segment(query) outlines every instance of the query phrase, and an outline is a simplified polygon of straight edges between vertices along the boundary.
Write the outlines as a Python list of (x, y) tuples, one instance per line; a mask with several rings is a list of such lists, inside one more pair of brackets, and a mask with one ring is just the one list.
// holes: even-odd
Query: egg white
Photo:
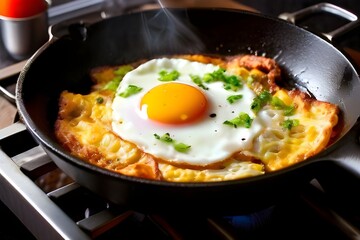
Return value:
[[(148, 61), (125, 75), (119, 86), (112, 105), (112, 130), (123, 139), (136, 144), (139, 149), (158, 158), (177, 163), (202, 166), (219, 162), (230, 157), (235, 153), (240, 151), (249, 150), (253, 147), (253, 141), (268, 124), (254, 115), (250, 108), (252, 102), (256, 95), (252, 90), (245, 85), (237, 91), (225, 90), (222, 82), (217, 82), (206, 84), (209, 89), (205, 90), (197, 86), (190, 78), (190, 74), (199, 76), (216, 71), (220, 68), (215, 65), (189, 61), (184, 59), (162, 58)], [(175, 82), (191, 85), (199, 89), (207, 98), (209, 107), (204, 117), (200, 121), (184, 125), (170, 125), (158, 123), (147, 118), (146, 114), (140, 111), (140, 102), (143, 96), (152, 88), (163, 83), (158, 80), (159, 74), (163, 70), (169, 71), (177, 70), (181, 75)], [(236, 128), (223, 124), (225, 120), (230, 120), (238, 116), (240, 112), (244, 112), (254, 119), (250, 128), (240, 127)], [(171, 138), (177, 141), (191, 146), (188, 152), (179, 152), (174, 149), (173, 145), (162, 142), (155, 138), (154, 134), (162, 135), (169, 132)], [(126, 98), (120, 97), (119, 93), (124, 91), (130, 85), (135, 85), (142, 88), (140, 92)], [(227, 101), (227, 97), (236, 94), (243, 95), (242, 99), (232, 104)]]

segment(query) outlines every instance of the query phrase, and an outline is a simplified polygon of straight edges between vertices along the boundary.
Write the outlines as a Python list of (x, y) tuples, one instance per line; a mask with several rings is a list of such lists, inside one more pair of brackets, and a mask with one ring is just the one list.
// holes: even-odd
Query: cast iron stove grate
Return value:
[[(0, 169), (1, 174), (2, 190), (0, 194), (1, 199), (21, 220), (38, 239), (110, 239), (114, 238), (127, 239), (143, 239), (151, 236), (155, 239), (170, 239), (179, 237), (186, 233), (178, 234), (164, 218), (154, 215), (149, 216), (114, 206), (75, 183), (60, 170), (55, 165), (42, 149), (34, 142), (22, 123), (16, 123), (0, 131), (0, 144), (1, 148), (0, 155), (2, 165)], [(200, 234), (206, 238), (208, 230)], [(191, 231), (192, 237), (197, 234)], [(215, 220), (212, 224), (216, 225)]]
[[(21, 221), (37, 239), (182, 239), (258, 239), (264, 237), (275, 237), (279, 239), (286, 239), (291, 233), (292, 239), (314, 238), (327, 236), (333, 239), (346, 239), (358, 233), (355, 225), (347, 225), (346, 229), (341, 228), (334, 219), (338, 215), (328, 216), (332, 211), (326, 212), (319, 210), (317, 205), (310, 198), (305, 198), (300, 194), (296, 196), (290, 196), (277, 205), (256, 213), (242, 216), (223, 216), (215, 217), (199, 216), (195, 214), (181, 216), (168, 214), (168, 216), (152, 214), (144, 214), (119, 207), (110, 203), (79, 185), (63, 173), (46, 154), (42, 148), (34, 141), (24, 125), (20, 121), (0, 130), (0, 199)], [(321, 195), (320, 191), (312, 185), (306, 186), (312, 197), (317, 197)]]

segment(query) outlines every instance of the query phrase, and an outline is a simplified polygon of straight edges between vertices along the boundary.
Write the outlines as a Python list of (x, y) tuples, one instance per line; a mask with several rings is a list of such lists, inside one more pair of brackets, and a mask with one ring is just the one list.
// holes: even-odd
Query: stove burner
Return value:
[(237, 229), (240, 231), (252, 231), (260, 229), (264, 227), (271, 222), (272, 218), (274, 214), (275, 206), (271, 207), (251, 214), (238, 216), (224, 217), (227, 221)]

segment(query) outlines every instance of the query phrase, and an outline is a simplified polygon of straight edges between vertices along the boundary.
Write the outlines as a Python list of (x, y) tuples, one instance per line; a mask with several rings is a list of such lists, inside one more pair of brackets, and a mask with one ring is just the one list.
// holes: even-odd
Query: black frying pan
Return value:
[[(21, 117), (30, 132), (59, 167), (77, 182), (113, 202), (140, 211), (168, 212), (194, 210), (211, 214), (229, 214), (250, 212), (270, 206), (316, 176), (318, 170), (325, 171), (327, 164), (335, 163), (360, 172), (351, 164), (359, 162), (356, 156), (360, 152), (355, 144), (355, 138), (350, 130), (355, 128), (360, 112), (360, 80), (356, 71), (345, 55), (325, 39), (282, 20), (242, 11), (218, 9), (173, 9), (168, 11), (154, 10), (115, 17), (86, 27), (81, 27), (58, 39), (49, 41), (30, 59), (21, 73), (17, 84), (16, 101)], [(213, 183), (174, 183), (146, 180), (117, 174), (86, 163), (72, 156), (59, 145), (54, 136), (54, 122), (57, 116), (59, 93), (65, 89), (75, 92), (87, 93), (90, 87), (89, 72), (94, 67), (129, 63), (137, 60), (178, 53), (183, 54), (197, 53), (231, 55), (242, 53), (262, 55), (275, 58), (283, 70), (282, 77), (308, 91), (318, 99), (332, 102), (340, 106), (344, 119), (344, 127), (338, 140), (330, 148), (313, 158), (282, 170), (256, 177), (239, 180)]]

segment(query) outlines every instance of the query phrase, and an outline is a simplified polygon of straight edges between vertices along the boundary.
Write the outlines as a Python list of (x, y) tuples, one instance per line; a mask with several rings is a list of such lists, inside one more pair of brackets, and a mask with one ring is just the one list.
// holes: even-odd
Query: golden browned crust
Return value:
[(279, 126), (267, 129), (262, 133), (262, 137), (257, 138), (255, 141), (256, 146), (251, 153), (245, 153), (260, 159), (265, 163), (267, 171), (275, 171), (305, 160), (317, 154), (326, 148), (328, 144), (336, 135), (333, 135), (333, 130), (338, 122), (339, 109), (335, 105), (313, 99), (298, 90), (287, 91), (283, 90), (279, 90), (274, 95), (290, 105), (295, 105), (297, 109), (295, 118), (300, 119), (301, 124), (292, 128), (288, 131), (285, 131)]
[[(111, 131), (111, 104), (114, 94), (110, 91), (96, 91), (87, 95), (74, 94), (64, 91), (62, 94), (59, 102), (60, 108), (58, 119), (55, 124), (55, 134), (59, 141), (68, 150), (74, 155), (94, 165), (127, 175), (153, 179), (160, 179), (161, 175), (158, 169), (157, 163), (150, 157), (138, 150), (135, 145), (121, 139)], [(97, 102), (98, 97), (103, 99), (102, 103)]]

